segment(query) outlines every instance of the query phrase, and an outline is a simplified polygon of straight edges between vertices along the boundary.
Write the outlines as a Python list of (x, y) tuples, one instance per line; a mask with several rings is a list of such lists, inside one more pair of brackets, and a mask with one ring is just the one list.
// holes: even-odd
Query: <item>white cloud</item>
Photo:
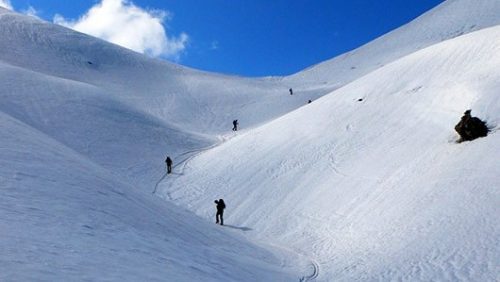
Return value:
[(86, 33), (139, 52), (154, 56), (163, 56), (175, 59), (178, 59), (180, 54), (185, 50), (189, 38), (187, 34), (183, 33), (176, 37), (168, 36), (163, 25), (164, 21), (171, 19), (171, 15), (166, 11), (156, 10), (145, 10), (138, 7), (128, 0), (103, 0), (95, 5), (84, 15), (79, 19), (75, 21), (67, 20), (58, 14), (54, 18), (54, 22), (81, 32)]
[(217, 50), (219, 47), (219, 42), (216, 40), (215, 40), (211, 42), (211, 45), (210, 49), (213, 50)]
[(29, 16), (36, 17), (38, 18), (38, 12), (34, 7), (30, 6), (29, 5), (28, 9), (27, 9), (21, 12)]
[(10, 0), (0, 0), (0, 7), (2, 7), (8, 9), (13, 10), (12, 6), (10, 2)]

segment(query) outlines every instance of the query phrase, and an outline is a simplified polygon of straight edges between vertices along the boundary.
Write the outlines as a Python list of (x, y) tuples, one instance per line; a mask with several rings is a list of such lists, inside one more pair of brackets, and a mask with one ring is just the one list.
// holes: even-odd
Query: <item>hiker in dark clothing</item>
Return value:
[(465, 129), (465, 124), (468, 123), (471, 117), (471, 112), (470, 110), (466, 110), (460, 121), (455, 127), (456, 132), (461, 136), (461, 141), (470, 139), (468, 135), (466, 134)]
[(239, 120), (233, 120), (233, 129), (231, 130), (236, 131), (237, 131), (238, 121)]
[(460, 136), (460, 140), (458, 142), (466, 141), (470, 141), (479, 137), (487, 136), (489, 130), (486, 125), (483, 121), (476, 117), (471, 117), (471, 110), (466, 110), (464, 114), (460, 121), (455, 127), (455, 129)]
[(218, 224), (220, 220), (220, 226), (221, 225), (223, 225), (223, 214), (225, 207), (226, 207), (224, 202), (223, 199), (219, 199), (214, 201), (216, 205), (217, 210), (216, 217), (216, 224)]
[(290, 95), (293, 95), (293, 89), (291, 88), (289, 89)]
[(172, 171), (172, 161), (170, 157), (168, 156), (167, 155), (166, 162), (165, 160), (167, 167), (167, 172), (169, 175)]

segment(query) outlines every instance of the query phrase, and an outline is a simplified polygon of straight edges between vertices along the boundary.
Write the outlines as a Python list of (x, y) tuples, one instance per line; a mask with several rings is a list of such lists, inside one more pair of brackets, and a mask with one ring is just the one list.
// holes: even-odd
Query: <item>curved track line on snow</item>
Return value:
[[(312, 270), (312, 274), (301, 276), (299, 279), (300, 282), (310, 281), (314, 281), (318, 277), (320, 272), (320, 268), (319, 264), (316, 260), (311, 258), (310, 256), (306, 255), (299, 251), (293, 249), (288, 246), (284, 246), (273, 242), (268, 238), (263, 238), (259, 241), (265, 249), (272, 249), (281, 250), (286, 253), (294, 254), (296, 257), (302, 261), (309, 261), (308, 266), (310, 266)], [(283, 262), (281, 266), (285, 265)]]
[(159, 179), (155, 185), (155, 187), (152, 193), (153, 194), (155, 194), (157, 190), (159, 184), (164, 180), (167, 175), (167, 173), (164, 173), (162, 177)]
[[(188, 155), (186, 158), (180, 160), (177, 164), (173, 166), (173, 170), (174, 169), (180, 166), (181, 166), (180, 171), (180, 175), (184, 174), (185, 167), (187, 166), (188, 162), (197, 156), (204, 152), (219, 146), (234, 136), (229, 136), (229, 134), (227, 135), (219, 135), (218, 138), (218, 142), (208, 146), (197, 149), (190, 150), (182, 153), (177, 156), (176, 159), (180, 157)], [(160, 183), (163, 182), (167, 175), (167, 173), (165, 173), (158, 181), (155, 185), (155, 187), (152, 193), (153, 194), (155, 194)]]
[(308, 275), (309, 276), (304, 276), (299, 279), (300, 282), (311, 281), (315, 280), (318, 277), (320, 269), (319, 264), (315, 261), (313, 260), (312, 259), (310, 264), (312, 268), (313, 269), (312, 274)]
[(188, 155), (185, 159), (181, 160), (174, 168), (178, 166), (182, 166), (180, 170), (180, 175), (184, 174), (185, 167), (186, 167), (189, 162), (190, 161), (197, 156), (198, 156), (202, 153), (221, 145), (222, 144), (234, 136), (230, 136), (230, 138), (228, 138), (222, 135), (218, 135), (218, 142), (203, 148), (187, 151), (179, 155), (178, 157)]

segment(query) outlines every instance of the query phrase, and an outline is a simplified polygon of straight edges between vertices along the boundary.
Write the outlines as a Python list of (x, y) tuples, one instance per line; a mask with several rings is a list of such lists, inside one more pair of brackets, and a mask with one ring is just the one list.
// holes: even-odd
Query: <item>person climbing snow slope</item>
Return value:
[(226, 207), (224, 202), (223, 199), (219, 199), (214, 201), (216, 205), (217, 212), (216, 213), (216, 223), (217, 225), (220, 221), (220, 225), (223, 225), (223, 215), (225, 207)]
[(233, 120), (233, 129), (231, 130), (236, 131), (237, 131), (238, 121), (239, 120)]
[(172, 171), (172, 163), (173, 163), (170, 157), (168, 155), (166, 159), (167, 160), (165, 160), (167, 168), (167, 174), (170, 174)]

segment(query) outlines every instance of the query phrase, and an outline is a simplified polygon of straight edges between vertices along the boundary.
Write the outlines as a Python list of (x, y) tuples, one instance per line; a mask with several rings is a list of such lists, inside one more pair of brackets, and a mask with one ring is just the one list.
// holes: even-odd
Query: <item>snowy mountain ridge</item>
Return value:
[[(5, 234), (0, 241), (0, 280), (74, 280), (271, 281), (316, 280), (320, 281), (385, 280), (427, 281), (431, 280), (490, 281), (498, 280), (499, 242), (499, 155), (497, 127), (499, 121), (498, 74), (500, 39), (498, 1), (448, 0), (415, 21), (352, 52), (288, 77), (250, 79), (202, 72), (145, 57), (109, 43), (0, 8), (0, 71), (1, 167), (0, 225)], [(467, 107), (494, 128), (489, 137), (456, 145), (453, 127)], [(214, 199), (224, 198), (227, 204), (225, 229), (213, 225)], [(174, 158), (174, 173), (166, 176), (163, 165), (165, 153)], [(239, 118), (242, 131), (230, 132), (231, 120)], [(288, 87), (294, 87), (294, 95), (288, 95)]]
[(305, 82), (310, 81), (317, 84), (319, 82), (333, 84), (341, 86), (404, 56), (437, 43), (471, 32), (500, 24), (498, 13), (500, 9), (500, 2), (495, 0), (448, 0), (422, 15), (411, 22), (356, 49), (334, 58), (311, 67), (289, 77), (292, 81), (299, 78)]

